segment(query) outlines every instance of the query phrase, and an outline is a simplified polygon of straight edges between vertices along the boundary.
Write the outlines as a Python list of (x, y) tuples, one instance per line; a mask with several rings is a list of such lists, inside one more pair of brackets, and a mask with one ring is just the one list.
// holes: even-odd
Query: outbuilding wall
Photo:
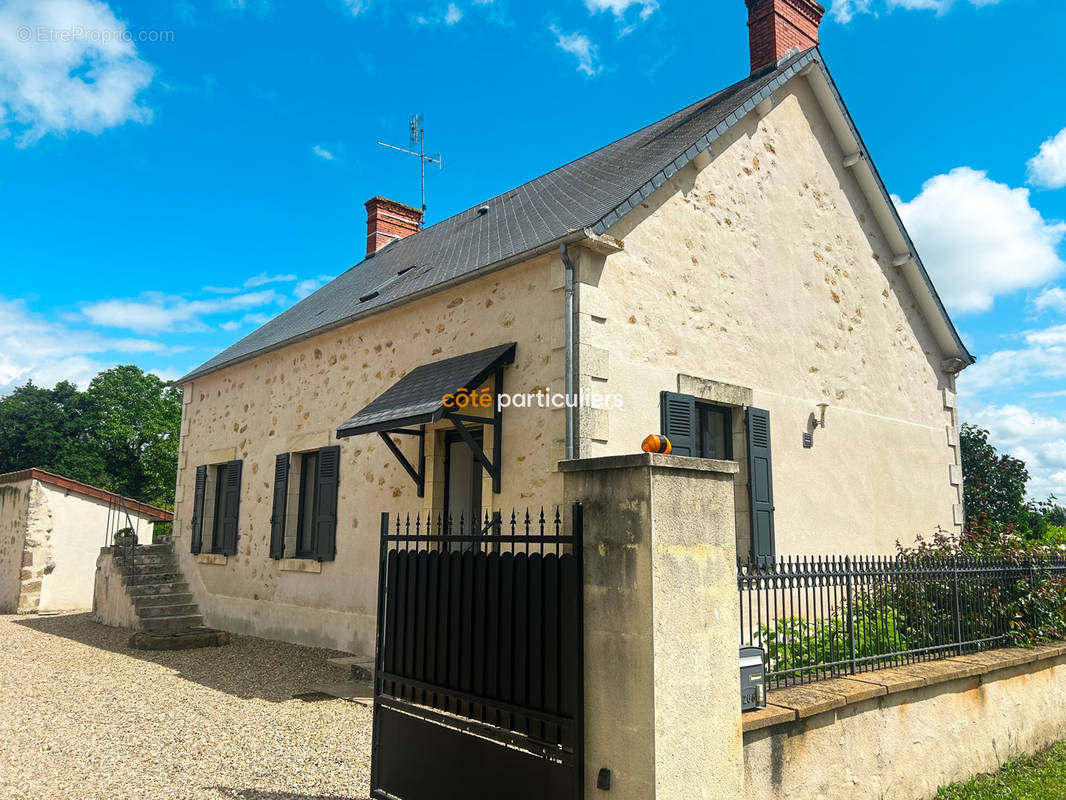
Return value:
[[(93, 605), (94, 584), (98, 554), (107, 537), (109, 510), (107, 502), (38, 481), (41, 492), (35, 499), (40, 520), (48, 525), (41, 550), (47, 549), (49, 569), (42, 579), (38, 611), (91, 609)], [(146, 516), (129, 511), (129, 523), (137, 531), (139, 544), (152, 544), (153, 527)], [(123, 527), (127, 524), (124, 519), (119, 525)]]
[(13, 613), (17, 611), (21, 589), (21, 575), (23, 567), (23, 553), (29, 507), (29, 499), (32, 480), (28, 479), (0, 485), (0, 613)]
[[(961, 515), (954, 380), (940, 368), (944, 357), (905, 280), (891, 264), (894, 257), (858, 184), (843, 164), (845, 156), (805, 78), (796, 78), (776, 93), (774, 106), (763, 119), (752, 111), (713, 145), (714, 156), (701, 155), (609, 231), (624, 240), (625, 251), (604, 257), (582, 255), (578, 289), (582, 387), (624, 395), (622, 410), (582, 411), (580, 455), (590, 457), (633, 453), (647, 434), (660, 431), (660, 391), (686, 390), (684, 375), (728, 384), (727, 390), (770, 412), (777, 553), (891, 553), (897, 543), (942, 528), (958, 532)], [(733, 454), (742, 467), (737, 479), (738, 551), (747, 553), (749, 532), (743, 411), (737, 408)], [(818, 403), (828, 403), (824, 428), (813, 429), (813, 448), (802, 447)]]
[[(381, 512), (435, 511), (442, 478), (435, 431), (431, 433), (426, 462), (430, 471), (425, 498), (417, 498), (414, 483), (376, 434), (336, 440), (335, 428), (417, 366), (508, 342), (517, 342), (516, 363), (505, 370), (504, 392), (533, 392), (558, 386), (562, 379), (564, 354), (560, 335), (564, 298), (547, 257), (501, 271), (185, 384), (175, 529), (182, 565), (210, 626), (362, 654), (373, 652)], [(275, 455), (305, 451), (333, 444), (341, 446), (336, 559), (322, 562), (271, 560), (269, 545)], [(563, 414), (544, 408), (509, 408), (503, 416), (502, 493), (483, 490), (483, 504), (507, 510), (559, 503), (562, 481), (555, 464), (562, 458)], [(192, 556), (189, 545), (195, 466), (236, 459), (243, 460), (237, 556), (208, 555), (210, 531), (204, 531), (204, 555)], [(406, 438), (401, 445), (414, 461), (415, 444)]]

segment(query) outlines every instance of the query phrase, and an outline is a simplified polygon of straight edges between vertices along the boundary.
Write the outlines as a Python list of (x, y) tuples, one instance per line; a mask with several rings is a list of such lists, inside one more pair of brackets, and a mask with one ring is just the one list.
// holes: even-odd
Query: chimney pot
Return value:
[(745, 0), (749, 14), (748, 26), (749, 31), (751, 69), (752, 75), (774, 64), (792, 49), (805, 50), (818, 45), (818, 29), (825, 10), (823, 6), (814, 0)]
[(423, 211), (380, 196), (376, 196), (365, 202), (367, 213), (367, 257), (391, 242), (405, 237), (420, 230), (422, 221)]

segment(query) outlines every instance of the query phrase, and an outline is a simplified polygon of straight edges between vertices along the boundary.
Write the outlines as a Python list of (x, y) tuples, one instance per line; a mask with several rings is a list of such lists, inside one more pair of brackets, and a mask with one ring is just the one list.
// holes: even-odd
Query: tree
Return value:
[(86, 396), (70, 383), (62, 380), (52, 389), (40, 388), (29, 382), (0, 400), (0, 472), (37, 467), (92, 483), (104, 481), (103, 460), (91, 440), (92, 421)]
[(127, 364), (99, 373), (84, 393), (66, 381), (49, 390), (28, 383), (0, 400), (0, 472), (39, 467), (137, 499), (166, 507), (173, 506), (182, 402), (180, 389), (166, 386), (159, 378)]
[(92, 434), (112, 485), (107, 487), (126, 495), (159, 504), (172, 505), (174, 496), (181, 416), (181, 389), (166, 386), (157, 376), (142, 372), (137, 366), (125, 365), (99, 373), (91, 382), (86, 393), (94, 428)]
[(1030, 512), (1025, 499), (1029, 474), (1023, 461), (1007, 454), (1000, 454), (988, 440), (989, 431), (964, 422), (960, 432), (961, 457), (964, 480), (964, 500), (968, 526), (983, 523), (998, 525), (1012, 524), (1024, 530), (1028, 530)]

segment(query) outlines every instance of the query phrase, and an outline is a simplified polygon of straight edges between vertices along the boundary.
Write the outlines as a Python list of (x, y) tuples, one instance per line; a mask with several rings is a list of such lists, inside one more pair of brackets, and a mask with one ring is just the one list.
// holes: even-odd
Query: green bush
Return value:
[(899, 547), (892, 574), (886, 574), (884, 584), (856, 587), (849, 620), (848, 605), (841, 596), (838, 606), (819, 618), (785, 617), (759, 627), (755, 643), (766, 649), (769, 672), (798, 677), (817, 677), (829, 671), (824, 664), (849, 662), (853, 631), (855, 657), (864, 668), (893, 664), (893, 654), (921, 650), (931, 655), (958, 652), (959, 624), (963, 640), (975, 648), (1010, 644), (1028, 646), (1038, 642), (1066, 638), (1066, 526), (1047, 525), (1039, 542), (998, 526), (973, 525), (959, 539), (939, 530), (928, 542), (920, 536), (914, 548)]
[(882, 665), (891, 660), (890, 655), (909, 649), (905, 622), (897, 610), (877, 591), (856, 599), (850, 619), (846, 607), (837, 608), (827, 619), (811, 620), (795, 617), (777, 619), (772, 626), (760, 625), (758, 642), (767, 651), (768, 669), (772, 672), (790, 672), (798, 677), (825, 671), (819, 665), (850, 660), (852, 634), (855, 640), (855, 657), (866, 665)]

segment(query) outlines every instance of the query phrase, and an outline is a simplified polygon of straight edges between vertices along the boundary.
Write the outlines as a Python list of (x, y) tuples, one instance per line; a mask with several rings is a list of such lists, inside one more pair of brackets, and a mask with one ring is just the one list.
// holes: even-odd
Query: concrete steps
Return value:
[(110, 548), (116, 570), (121, 576), (123, 585), (133, 604), (141, 629), (136, 646), (152, 649), (169, 649), (173, 647), (204, 646), (193, 643), (202, 640), (216, 645), (228, 643), (228, 636), (206, 636), (202, 634), (223, 634), (204, 627), (204, 618), (182, 573), (172, 543), (153, 545), (139, 545), (131, 549), (123, 547)]
[(158, 634), (162, 633), (169, 634), (181, 633), (193, 629), (203, 628), (203, 614), (184, 614), (180, 615), (141, 618), (143, 630), (150, 633)]
[(167, 617), (177, 617), (191, 615), (199, 615), (198, 605), (194, 602), (180, 603), (171, 603), (136, 607), (137, 616), (147, 624), (149, 620)]
[(335, 666), (350, 669), (350, 680), (364, 682), (373, 682), (375, 665), (373, 657), (367, 656), (344, 656), (346, 657), (330, 658), (326, 661)]
[(193, 594), (188, 592), (174, 591), (173, 592), (139, 595), (132, 595), (135, 607), (140, 608), (145, 608), (178, 604), (179, 605), (193, 603)]
[(165, 582), (143, 583), (139, 582), (134, 585), (127, 585), (127, 590), (130, 595), (135, 601), (139, 598), (181, 593), (187, 593), (189, 588), (189, 584), (182, 580), (174, 582)]

